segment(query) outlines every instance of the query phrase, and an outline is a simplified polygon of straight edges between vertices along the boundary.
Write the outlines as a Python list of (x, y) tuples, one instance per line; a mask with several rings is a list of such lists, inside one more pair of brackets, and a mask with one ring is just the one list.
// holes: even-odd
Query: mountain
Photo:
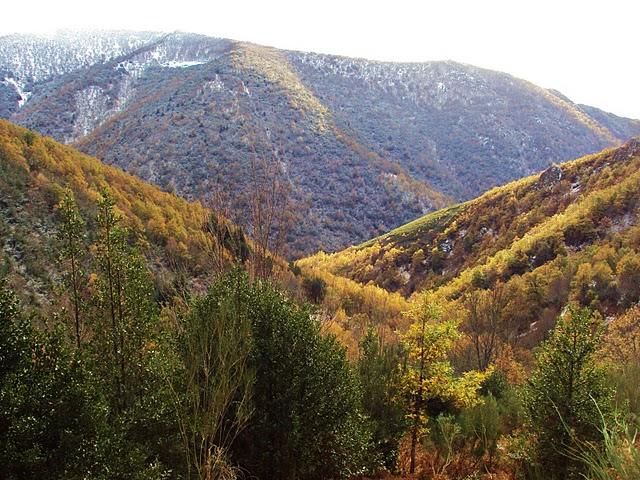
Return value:
[[(192, 203), (144, 182), (114, 167), (105, 165), (96, 159), (4, 120), (0, 120), (0, 241), (2, 248), (0, 255), (0, 278), (7, 278), (10, 285), (33, 304), (47, 304), (61, 279), (58, 260), (53, 252), (59, 251), (56, 236), (61, 219), (56, 207), (66, 188), (73, 192), (81, 214), (91, 231), (95, 230), (97, 203), (103, 189), (107, 187), (116, 203), (116, 207), (130, 233), (131, 241), (140, 247), (156, 274), (156, 284), (160, 294), (166, 293), (182, 278), (189, 278), (195, 288), (212, 272), (212, 253), (230, 255), (229, 248), (216, 249), (210, 230), (205, 229), (214, 213), (197, 203)], [(217, 215), (220, 225), (227, 225), (233, 232), (233, 226)]]
[(286, 233), (290, 256), (295, 257), (322, 249), (332, 252), (374, 236), (455, 201), (467, 200), (494, 186), (539, 171), (550, 164), (619, 144), (640, 132), (640, 123), (576, 104), (555, 91), (546, 90), (509, 75), (452, 62), (392, 63), (282, 50), (198, 35), (119, 32), (108, 42), (109, 33), (85, 33), (77, 45), (91, 45), (86, 56), (74, 50), (66, 39), (13, 36), (0, 38), (0, 71), (6, 74), (0, 93), (0, 115), (78, 148), (186, 198), (220, 202), (252, 233), (250, 209), (258, 187), (264, 187), (265, 179), (277, 176), (293, 215), (281, 229)]
[(475, 291), (500, 291), (498, 284), (520, 301), (511, 313), (514, 319), (526, 312), (528, 320), (520, 322), (518, 334), (526, 335), (536, 330), (529, 324), (542, 319), (547, 330), (569, 300), (600, 311), (605, 316), (617, 316), (640, 299), (640, 224), (640, 137), (621, 146), (559, 165), (553, 165), (539, 174), (493, 189), (476, 199), (434, 212), (360, 245), (333, 254), (319, 253), (296, 263), (307, 276), (319, 276), (332, 285), (348, 283), (352, 291), (359, 285), (369, 289), (381, 288), (408, 297), (417, 292), (431, 290), (451, 300), (468, 299)]

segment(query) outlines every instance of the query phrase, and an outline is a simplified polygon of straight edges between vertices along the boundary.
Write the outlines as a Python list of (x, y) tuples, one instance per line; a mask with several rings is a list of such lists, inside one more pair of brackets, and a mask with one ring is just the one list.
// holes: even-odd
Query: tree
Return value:
[(68, 264), (65, 279), (66, 289), (70, 291), (73, 308), (73, 320), (75, 328), (75, 335), (77, 348), (81, 348), (81, 331), (82, 327), (81, 312), (83, 304), (82, 294), (86, 281), (82, 268), (85, 250), (85, 223), (79, 212), (73, 193), (70, 189), (66, 189), (57, 207), (62, 220), (58, 230), (58, 239), (61, 245), (60, 256), (63, 262)]
[(559, 320), (549, 339), (543, 344), (536, 356), (537, 365), (528, 382), (525, 398), (530, 424), (537, 437), (537, 459), (552, 479), (578, 478), (580, 467), (576, 462), (572, 462), (567, 454), (576, 441), (588, 441), (599, 442), (601, 438), (598, 422), (602, 411), (605, 416), (610, 412), (611, 393), (605, 383), (604, 371), (595, 365), (595, 355), (601, 338), (602, 326), (589, 310), (570, 307)]
[(408, 418), (410, 422), (411, 444), (410, 473), (415, 473), (417, 444), (427, 431), (428, 416), (434, 403), (450, 403), (459, 407), (473, 406), (480, 401), (477, 393), (482, 383), (491, 373), (490, 368), (484, 372), (472, 371), (465, 372), (462, 376), (456, 376), (448, 357), (455, 343), (461, 336), (456, 320), (442, 320), (442, 306), (429, 294), (424, 294), (413, 309), (409, 313), (413, 321), (403, 338), (408, 357), (407, 368), (403, 378), (403, 392), (408, 403)]
[(287, 235), (294, 221), (290, 195), (291, 191), (291, 185), (286, 176), (282, 162), (278, 154), (278, 150), (272, 148), (271, 158), (261, 157), (254, 151), (251, 157), (251, 179), (248, 191), (248, 201), (250, 209), (250, 225), (254, 248), (253, 253), (253, 259), (255, 274), (264, 278), (268, 277), (272, 271), (272, 255), (281, 256), (285, 253)]
[(63, 329), (57, 328), (50, 332), (37, 331), (32, 325), (31, 319), (24, 314), (15, 295), (0, 283), (0, 462), (3, 478), (8, 480), (50, 478), (87, 478), (97, 458), (98, 431), (104, 417), (103, 413), (104, 403), (91, 381), (91, 377), (77, 351), (71, 351), (66, 345)]
[(615, 319), (608, 323), (602, 347), (598, 355), (599, 359), (603, 357), (607, 362), (607, 369), (615, 388), (616, 406), (621, 410), (628, 410), (640, 419), (640, 306), (634, 306)]
[(370, 438), (366, 419), (361, 409), (362, 397), (357, 378), (346, 359), (345, 348), (332, 336), (322, 334), (320, 323), (308, 307), (300, 307), (263, 281), (256, 281), (249, 290), (247, 299), (252, 322), (253, 346), (251, 364), (256, 376), (253, 392), (254, 414), (234, 450), (242, 465), (259, 478), (276, 478), (284, 480), (307, 479), (343, 478), (363, 473), (367, 466)]
[(616, 269), (618, 280), (618, 288), (623, 301), (626, 305), (630, 305), (636, 302), (640, 299), (640, 255), (633, 253), (629, 253), (623, 257), (618, 263)]
[(498, 282), (492, 290), (473, 291), (465, 301), (468, 312), (465, 328), (473, 346), (473, 350), (476, 361), (477, 368), (482, 371), (487, 369), (492, 363), (498, 354), (502, 343), (508, 340), (510, 336), (510, 326), (506, 317), (505, 311), (510, 299), (503, 283)]
[(233, 226), (230, 222), (216, 213), (211, 212), (207, 214), (207, 219), (204, 223), (204, 230), (209, 234), (211, 241), (210, 255), (214, 270), (221, 273), (229, 263), (236, 265), (244, 264), (250, 256), (251, 250), (241, 227), (237, 226)]
[(314, 276), (315, 277), (304, 277), (302, 284), (304, 290), (308, 299), (315, 304), (319, 304), (323, 301), (326, 294), (327, 287), (326, 283), (322, 278)]
[(128, 230), (121, 225), (121, 219), (115, 208), (115, 201), (108, 191), (104, 190), (98, 204), (98, 212), (96, 220), (98, 228), (95, 254), (100, 274), (98, 280), (98, 310), (94, 327), (96, 331), (110, 331), (106, 339), (110, 345), (98, 342), (94, 344), (109, 361), (103, 362), (107, 376), (111, 378), (114, 385), (114, 399), (121, 411), (125, 410), (136, 395), (144, 393), (135, 389), (142, 385), (145, 373), (148, 369), (147, 361), (152, 351), (146, 347), (152, 344), (154, 327), (157, 321), (157, 307), (153, 298), (154, 290), (150, 275), (144, 259), (134, 246), (128, 245)]
[(182, 331), (178, 339), (179, 369), (175, 374), (172, 389), (178, 413), (178, 419), (189, 475), (194, 471), (200, 479), (207, 480), (233, 477), (232, 468), (229, 463), (228, 452), (238, 433), (246, 426), (252, 411), (250, 400), (254, 376), (248, 362), (251, 349), (251, 330), (247, 297), (248, 284), (245, 276), (237, 272), (232, 272), (213, 285), (206, 296), (196, 299), (192, 304), (188, 314), (181, 324)]
[(382, 341), (373, 328), (369, 328), (360, 343), (360, 355), (357, 366), (362, 388), (363, 407), (372, 423), (372, 436), (374, 452), (381, 456), (383, 466), (391, 471), (395, 469), (400, 440), (406, 429), (405, 413), (399, 398), (400, 375), (399, 362), (401, 354), (396, 347), (384, 345)]

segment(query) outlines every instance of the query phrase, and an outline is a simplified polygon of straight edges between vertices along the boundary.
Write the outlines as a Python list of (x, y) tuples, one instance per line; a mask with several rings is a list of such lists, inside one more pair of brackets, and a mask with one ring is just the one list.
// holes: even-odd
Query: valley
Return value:
[(0, 35), (0, 479), (272, 480), (638, 480), (640, 467), (640, 122), (572, 101), (562, 93), (504, 73), (454, 61), (388, 62), (284, 49), (193, 33), (114, 30)]

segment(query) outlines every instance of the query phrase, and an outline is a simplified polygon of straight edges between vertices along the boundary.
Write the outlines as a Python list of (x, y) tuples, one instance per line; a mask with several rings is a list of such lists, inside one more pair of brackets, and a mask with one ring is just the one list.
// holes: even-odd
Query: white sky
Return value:
[(19, 32), (49, 33), (61, 28), (181, 31), (195, 32), (286, 48), (396, 61), (423, 61), (449, 59), (510, 73), (543, 86), (559, 90), (575, 101), (599, 107), (617, 114), (640, 119), (640, 22), (640, 0), (450, 0), (430, 1), (397, 0), (393, 1), (363, 0), (215, 0), (203, 1), (187, 0), (119, 0), (95, 1), (87, 0), (3, 0), (0, 10), (0, 34)]

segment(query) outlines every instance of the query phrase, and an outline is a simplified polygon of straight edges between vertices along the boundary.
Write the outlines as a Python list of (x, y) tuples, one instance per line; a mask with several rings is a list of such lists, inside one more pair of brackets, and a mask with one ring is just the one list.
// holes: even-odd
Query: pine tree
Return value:
[(571, 459), (568, 453), (577, 441), (599, 442), (601, 438), (600, 430), (602, 415), (607, 416), (611, 409), (611, 393), (605, 383), (604, 371), (596, 366), (595, 355), (599, 345), (602, 332), (602, 324), (593, 317), (590, 310), (570, 307), (560, 319), (550, 337), (542, 346), (537, 355), (537, 365), (528, 383), (525, 398), (532, 428), (537, 437), (538, 459), (550, 478), (579, 478), (581, 465)]

